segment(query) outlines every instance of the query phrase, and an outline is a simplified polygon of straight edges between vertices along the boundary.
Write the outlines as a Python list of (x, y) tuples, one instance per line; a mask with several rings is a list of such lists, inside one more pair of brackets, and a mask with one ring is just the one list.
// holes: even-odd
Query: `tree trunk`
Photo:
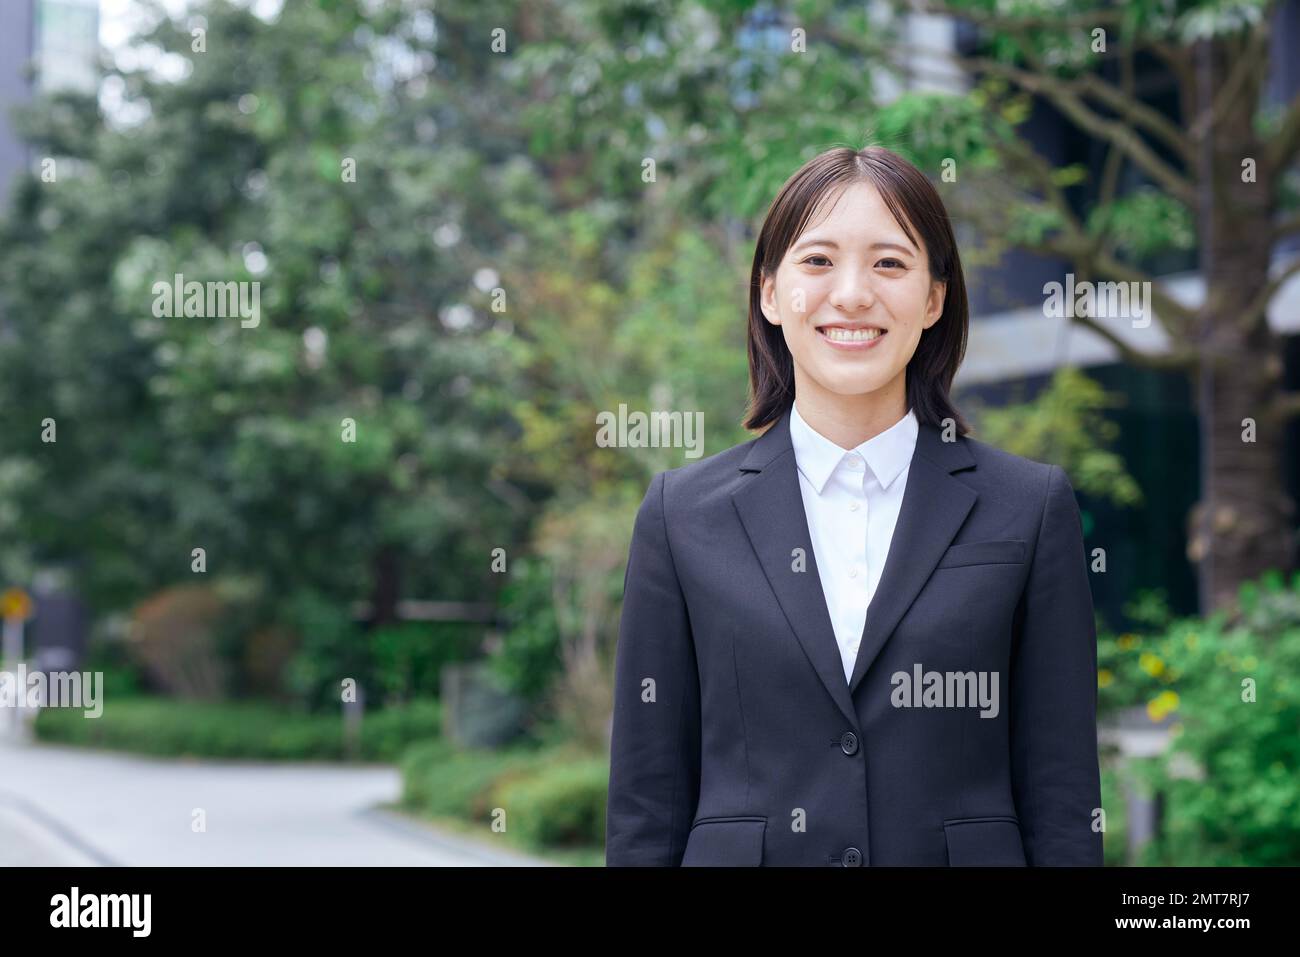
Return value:
[[(1277, 391), (1263, 371), (1278, 355), (1275, 349), (1239, 345), (1221, 354), (1218, 369), (1210, 374), (1208, 360), (1197, 378), (1211, 377), (1197, 389), (1202, 397), (1199, 410), (1203, 463), (1203, 492), (1189, 519), (1188, 559), (1197, 565), (1202, 614), (1231, 606), (1242, 582), (1258, 578), (1267, 569), (1290, 571), (1293, 565), (1292, 526), (1294, 507), (1282, 483), (1283, 422), (1268, 420), (1263, 413)], [(1243, 441), (1243, 419), (1255, 419), (1255, 442)]]
[(391, 545), (383, 545), (374, 557), (370, 628), (373, 628), (396, 622), (398, 618), (396, 606), (400, 597), (400, 572), (397, 549)]
[[(1238, 109), (1221, 118), (1198, 148), (1198, 178), (1203, 200), (1200, 212), (1201, 269), (1206, 290), (1197, 328), (1199, 363), (1195, 376), (1201, 443), (1201, 497), (1189, 517), (1188, 559), (1198, 566), (1201, 614), (1233, 605), (1240, 584), (1272, 568), (1289, 572), (1293, 565), (1292, 502), (1284, 489), (1282, 467), (1285, 421), (1270, 417), (1269, 409), (1283, 382), (1282, 342), (1268, 326), (1266, 314), (1251, 317), (1246, 310), (1267, 283), (1272, 242), (1268, 227), (1275, 213), (1275, 189), (1249, 109)], [(1222, 42), (1197, 50), (1209, 57), (1198, 61), (1200, 115), (1232, 65)], [(1255, 177), (1243, 177), (1243, 160), (1255, 159)], [(1241, 98), (1243, 103), (1257, 103), (1258, 86)], [(1253, 442), (1247, 432), (1247, 419), (1255, 421)]]

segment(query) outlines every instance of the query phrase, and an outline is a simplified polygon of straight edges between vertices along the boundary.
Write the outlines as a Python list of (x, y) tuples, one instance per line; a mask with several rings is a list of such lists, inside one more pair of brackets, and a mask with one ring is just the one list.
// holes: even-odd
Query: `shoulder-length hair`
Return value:
[(901, 227), (916, 244), (915, 228), (928, 255), (931, 278), (947, 282), (944, 306), (939, 320), (922, 333), (915, 352), (905, 370), (907, 401), (920, 423), (942, 426), (944, 419), (952, 418), (960, 435), (967, 435), (971, 429), (948, 397), (952, 381), (965, 354), (969, 320), (969, 306), (959, 254), (948, 214), (934, 186), (912, 163), (886, 148), (871, 145), (858, 151), (846, 146), (826, 150), (807, 162), (783, 184), (767, 213), (757, 239), (751, 273), (748, 328), (750, 398), (744, 428), (758, 431), (779, 420), (794, 402), (795, 386), (793, 362), (780, 327), (767, 322), (761, 310), (762, 278), (774, 275), (788, 248), (795, 242), (824, 197), (855, 182), (866, 181), (875, 186)]

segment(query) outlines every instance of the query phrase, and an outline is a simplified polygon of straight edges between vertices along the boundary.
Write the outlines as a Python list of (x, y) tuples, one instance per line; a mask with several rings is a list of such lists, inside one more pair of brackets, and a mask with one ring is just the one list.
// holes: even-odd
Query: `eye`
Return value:
[[(830, 265), (830, 261), (824, 255), (818, 254), (814, 254), (801, 261), (801, 264), (811, 264), (816, 266), (825, 265)], [(825, 263), (813, 263), (813, 260), (823, 260)]]
[(906, 268), (906, 266), (899, 260), (892, 258), (887, 258), (879, 261), (878, 265), (885, 264), (886, 268)]

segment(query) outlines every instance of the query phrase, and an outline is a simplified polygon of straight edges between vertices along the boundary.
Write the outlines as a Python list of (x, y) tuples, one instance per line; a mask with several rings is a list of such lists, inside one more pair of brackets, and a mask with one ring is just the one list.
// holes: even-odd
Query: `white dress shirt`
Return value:
[(853, 449), (847, 451), (811, 428), (800, 415), (795, 402), (791, 411), (790, 434), (799, 476), (804, 508), (822, 588), (839, 648), (847, 681), (851, 678), (866, 620), (866, 613), (886, 563), (920, 426), (912, 409), (896, 424)]

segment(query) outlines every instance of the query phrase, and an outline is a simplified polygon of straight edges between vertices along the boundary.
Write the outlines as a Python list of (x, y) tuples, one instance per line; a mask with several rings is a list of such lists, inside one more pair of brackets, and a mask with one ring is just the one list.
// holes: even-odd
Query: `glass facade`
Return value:
[(36, 15), (35, 47), (38, 65), (38, 84), (42, 90), (74, 89), (90, 92), (96, 88), (97, 72), (99, 16), (98, 0), (36, 0)]

